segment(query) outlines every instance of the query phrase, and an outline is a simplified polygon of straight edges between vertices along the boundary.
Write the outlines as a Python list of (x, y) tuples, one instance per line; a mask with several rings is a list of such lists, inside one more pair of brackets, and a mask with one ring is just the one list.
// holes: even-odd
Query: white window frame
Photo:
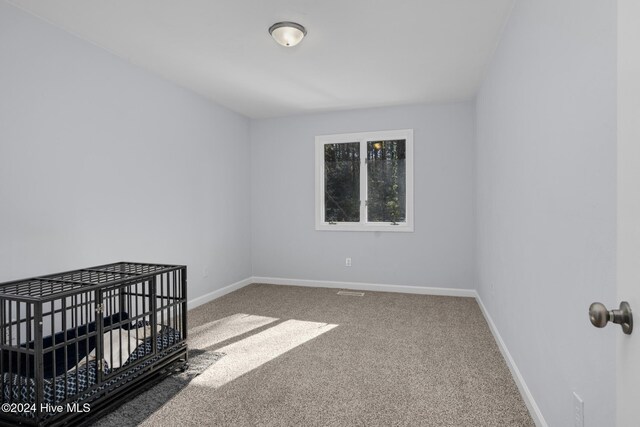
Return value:
[[(394, 130), (326, 135), (315, 136), (315, 161), (316, 183), (315, 193), (316, 201), (316, 231), (369, 231), (414, 232), (414, 190), (413, 167), (414, 160), (413, 145), (413, 129)], [(368, 194), (367, 183), (367, 167), (366, 163), (367, 147), (367, 142), (379, 140), (406, 140), (406, 215), (405, 222), (394, 224), (390, 222), (368, 222), (366, 200)], [(330, 223), (325, 221), (324, 172), (324, 144), (360, 142), (360, 222), (352, 222)]]

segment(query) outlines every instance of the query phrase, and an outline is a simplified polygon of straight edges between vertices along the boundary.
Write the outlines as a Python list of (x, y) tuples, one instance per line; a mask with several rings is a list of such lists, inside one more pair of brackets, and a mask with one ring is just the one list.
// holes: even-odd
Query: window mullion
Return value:
[(366, 163), (367, 155), (367, 143), (366, 139), (360, 139), (360, 157), (361, 161), (360, 172), (360, 224), (366, 225), (368, 223), (367, 210), (367, 206), (366, 202), (368, 197), (367, 176), (367, 161)]

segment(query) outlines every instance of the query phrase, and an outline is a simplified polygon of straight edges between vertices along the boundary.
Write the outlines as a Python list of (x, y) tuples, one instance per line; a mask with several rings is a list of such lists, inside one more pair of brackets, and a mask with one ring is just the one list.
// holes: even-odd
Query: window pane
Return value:
[(386, 222), (397, 223), (406, 221), (406, 140), (386, 140), (382, 141), (367, 141), (367, 185), (368, 191), (367, 216), (368, 222)]
[(328, 144), (324, 145), (325, 191), (325, 222), (360, 222), (360, 145), (357, 141), (350, 143)]

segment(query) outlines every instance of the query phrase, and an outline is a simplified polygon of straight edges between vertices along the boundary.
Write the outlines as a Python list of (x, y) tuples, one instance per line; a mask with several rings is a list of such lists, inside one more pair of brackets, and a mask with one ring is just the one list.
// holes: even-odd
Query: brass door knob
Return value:
[(601, 303), (597, 302), (592, 303), (589, 308), (589, 317), (592, 324), (598, 328), (602, 328), (606, 326), (608, 322), (610, 322), (621, 325), (622, 329), (625, 334), (631, 334), (633, 329), (632, 311), (629, 304), (624, 300), (620, 305), (619, 309), (609, 310)]

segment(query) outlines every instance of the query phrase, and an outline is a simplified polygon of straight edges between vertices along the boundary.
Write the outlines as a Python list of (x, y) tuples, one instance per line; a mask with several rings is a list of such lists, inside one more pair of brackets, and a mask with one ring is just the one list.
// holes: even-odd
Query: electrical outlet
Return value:
[(350, 258), (346, 258), (345, 261), (345, 266), (347, 267), (351, 267), (352, 265), (352, 259)]
[(574, 427), (584, 427), (584, 403), (582, 399), (573, 391), (573, 409), (574, 423)]

